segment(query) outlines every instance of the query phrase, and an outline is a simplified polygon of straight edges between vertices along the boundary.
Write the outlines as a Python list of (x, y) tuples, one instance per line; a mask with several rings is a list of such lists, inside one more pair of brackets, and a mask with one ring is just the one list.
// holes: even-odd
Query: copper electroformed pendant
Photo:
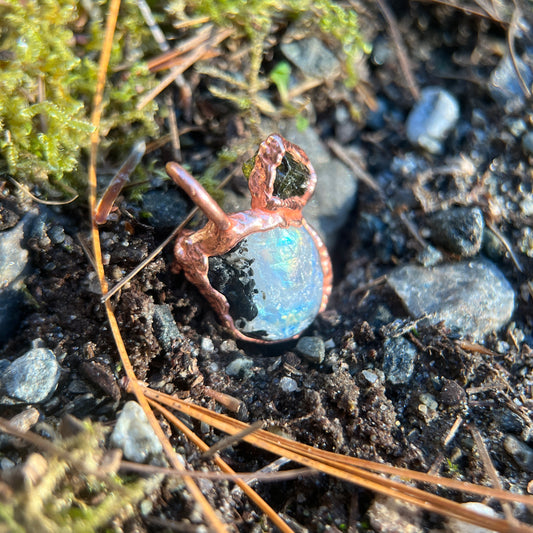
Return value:
[(302, 216), (302, 209), (314, 192), (317, 176), (305, 153), (298, 147), (276, 134), (272, 134), (259, 146), (248, 181), (251, 194), (251, 209), (227, 215), (200, 184), (179, 164), (171, 162), (166, 165), (167, 172), (209, 219), (204, 227), (197, 231), (184, 230), (177, 238), (174, 251), (176, 261), (173, 269), (184, 272), (189, 281), (197, 286), (221, 319), (237, 338), (253, 342), (270, 343), (296, 338), (326, 306), (331, 291), (332, 269), (327, 249), (319, 237)]

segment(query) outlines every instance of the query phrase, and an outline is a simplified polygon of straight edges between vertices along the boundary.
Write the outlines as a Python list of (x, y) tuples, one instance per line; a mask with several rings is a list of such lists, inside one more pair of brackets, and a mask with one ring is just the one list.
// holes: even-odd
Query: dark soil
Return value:
[[(531, 474), (516, 465), (503, 449), (504, 435), (512, 433), (527, 441), (531, 430), (532, 337), (533, 319), (532, 298), (520, 290), (533, 271), (533, 259), (518, 253), (524, 272), (519, 272), (507, 254), (497, 263), (516, 291), (518, 305), (511, 326), (486, 338), (485, 346), (499, 354), (491, 355), (460, 346), (445, 324), (415, 327), (398, 301), (384, 285), (370, 283), (399, 265), (413, 262), (420, 247), (401, 219), (402, 212), (418, 228), (425, 227), (425, 214), (408, 177), (386, 179), (392, 157), (416, 153), (405, 138), (403, 123), (412, 103), (385, 24), (376, 11), (370, 37), (374, 43), (388, 46), (391, 56), (383, 66), (371, 62), (362, 82), (368, 91), (388, 101), (389, 109), (383, 127), (371, 129), (364, 115), (350, 139), (340, 141), (356, 143), (371, 175), (380, 178), (381, 195), (361, 183), (357, 204), (332, 253), (335, 272), (333, 293), (328, 308), (305, 333), (328, 340), (325, 363), (314, 366), (298, 355), (293, 342), (266, 347), (232, 341), (198, 291), (181, 276), (171, 273), (172, 255), (171, 246), (113, 298), (116, 315), (138, 378), (155, 388), (225, 412), (205, 391), (204, 386), (240, 399), (243, 408), (237, 413), (226, 413), (248, 422), (264, 421), (266, 427), (318, 448), (423, 471), (439, 463), (437, 473), (486, 484), (487, 473), (466, 424), (479, 429), (504, 487), (525, 492)], [(430, 201), (443, 205), (479, 205), (491, 216), (496, 203), (504, 210), (493, 220), (515, 249), (523, 229), (533, 221), (518, 210), (518, 201), (531, 191), (531, 171), (518, 140), (505, 125), (521, 117), (531, 129), (531, 110), (510, 116), (492, 100), (487, 90), (488, 76), (500, 58), (490, 43), (505, 46), (505, 29), (486, 18), (471, 16), (458, 10), (413, 2), (396, 8), (400, 26), (419, 86), (436, 85), (447, 88), (459, 99), (462, 118), (441, 156), (422, 155), (431, 169), (451, 165), (451, 157), (476, 152), (480, 166), (469, 182), (453, 171), (440, 173), (423, 185)], [(96, 276), (78, 238), (87, 239), (86, 212), (71, 206), (53, 209), (52, 217), (60, 213), (69, 237), (68, 245), (54, 245), (46, 235), (29, 243), (33, 273), (25, 281), (32, 304), (20, 328), (3, 349), (4, 358), (21, 355), (37, 337), (56, 354), (64, 371), (55, 395), (40, 409), (46, 423), (55, 426), (64, 414), (112, 423), (127, 395), (121, 390), (117, 354), (98, 293)], [(371, 493), (323, 475), (255, 487), (275, 509), (312, 531), (341, 531), (349, 524), (356, 530), (369, 529), (366, 513), (374, 497)], [(137, 265), (166, 235), (127, 215), (131, 205), (123, 201), (119, 221), (107, 223), (101, 232), (106, 274), (111, 284)], [(361, 371), (370, 369), (379, 374), (383, 361), (383, 340), (402, 335), (417, 346), (416, 370), (408, 385), (395, 386), (382, 379), (371, 385)], [(251, 504), (225, 484), (219, 491), (207, 491), (215, 506), (222, 506), (241, 531), (258, 530), (260, 520)], [(235, 128), (222, 125), (238, 121), (227, 107), (227, 115), (204, 136), (197, 132), (184, 146), (183, 161), (192, 161), (197, 153), (208, 153), (211, 161)], [(236, 444), (222, 455), (237, 470), (250, 471), (264, 467), (275, 458), (247, 445)], [(168, 304), (182, 337), (165, 350), (152, 323), (154, 304)], [(153, 514), (177, 521), (188, 517), (192, 507), (177, 493), (163, 487)], [(334, 119), (335, 94), (324, 100), (324, 87), (312, 94), (319, 112), (315, 126), (324, 140), (337, 135)], [(252, 370), (239, 377), (230, 377), (225, 370), (228, 364), (240, 356), (253, 360)], [(422, 393), (429, 393), (439, 403), (438, 410), (420, 410)], [(459, 416), (466, 420), (448, 446), (442, 444)], [(299, 390), (285, 393), (279, 381), (288, 376), (295, 380)], [(191, 450), (178, 434), (174, 441), (196, 466)], [(130, 527), (156, 531), (152, 522), (139, 519)], [(218, 433), (198, 427), (207, 443), (215, 443)], [(215, 350), (208, 354), (200, 348), (202, 338), (211, 338)], [(381, 221), (372, 234), (365, 226), (370, 216)], [(425, 528), (442, 524), (436, 517), (424, 517)], [(440, 493), (460, 501), (468, 497), (440, 489)], [(471, 123), (480, 111), (487, 121), (479, 127)], [(3, 416), (9, 418), (21, 408), (3, 408)], [(533, 520), (524, 508), (516, 513), (523, 521)], [(6, 209), (15, 216), (21, 208), (6, 203)], [(522, 341), (512, 342), (515, 331), (523, 332)], [(499, 342), (506, 341), (508, 348), (500, 354)], [(171, 157), (161, 152), (161, 161)], [(483, 179), (489, 171), (495, 178)]]

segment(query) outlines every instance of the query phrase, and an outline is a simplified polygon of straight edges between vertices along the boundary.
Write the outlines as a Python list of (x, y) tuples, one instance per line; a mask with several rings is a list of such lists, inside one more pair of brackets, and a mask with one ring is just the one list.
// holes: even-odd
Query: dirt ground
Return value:
[[(405, 137), (405, 118), (413, 105), (385, 21), (375, 19), (372, 34), (374, 49), (361, 83), (388, 106), (379, 129), (369, 124), (366, 110), (347, 135), (335, 120), (335, 107), (345, 92), (323, 86), (311, 94), (317, 115), (313, 127), (323, 139), (356, 146), (367, 171), (378, 181), (380, 192), (360, 182), (356, 204), (331, 253), (334, 266), (334, 289), (327, 309), (304, 334), (322, 338), (327, 345), (323, 363), (310, 363), (295, 349), (296, 341), (265, 347), (233, 340), (195, 288), (170, 270), (173, 258), (170, 246), (114, 298), (115, 312), (137, 375), (152, 387), (224, 411), (205, 391), (205, 386), (239, 399), (243, 408), (235, 415), (247, 422), (263, 421), (269, 429), (319, 448), (422, 471), (434, 468), (437, 473), (484, 484), (488, 475), (469, 428), (479, 430), (504, 488), (525, 493), (532, 476), (528, 465), (517, 464), (504, 449), (504, 438), (510, 434), (526, 442), (531, 439), (533, 298), (522, 290), (533, 271), (533, 254), (522, 253), (519, 242), (533, 218), (519, 209), (519, 203), (531, 193), (531, 162), (512, 126), (522, 119), (529, 132), (533, 129), (531, 102), (519, 111), (506, 111), (489, 93), (489, 77), (506, 49), (506, 26), (461, 10), (431, 3), (403, 2), (394, 9), (418, 85), (446, 87), (460, 101), (460, 123), (447, 140), (443, 154), (431, 155), (413, 147)], [(426, 227), (426, 214), (408, 176), (399, 173), (387, 180), (392, 158), (405, 161), (415, 154), (431, 168), (450, 168), (423, 183), (427, 194), (436, 205), (478, 205), (494, 222), (519, 257), (522, 273), (505, 252), (496, 263), (515, 291), (517, 305), (511, 323), (482, 342), (487, 351), (468, 346), (443, 324), (421, 325), (412, 320), (392, 290), (378, 280), (398, 266), (415, 262), (420, 246), (402, 219), (402, 214), (419, 229)], [(54, 351), (63, 369), (54, 397), (39, 407), (44, 422), (53, 427), (66, 413), (111, 424), (127, 397), (121, 387), (116, 351), (99, 297), (96, 276), (79, 241), (88, 239), (86, 209), (75, 205), (47, 210), (65, 229), (70, 246), (53, 244), (45, 233), (28, 241), (33, 271), (25, 282), (32, 302), (18, 331), (3, 348), (3, 358), (19, 357), (37, 337)], [(308, 531), (394, 531), (372, 525), (368, 512), (374, 500), (373, 493), (321, 475), (255, 487), (274, 508)], [(134, 216), (139, 212), (134, 203), (123, 200), (118, 221), (106, 223), (101, 232), (108, 279), (116, 280), (132, 269), (167, 235)], [(192, 161), (200, 152), (212, 161), (218, 150), (240, 126), (230, 107), (217, 102), (221, 119), (211, 123), (210, 133), (194, 132), (183, 145), (183, 160)], [(382, 374), (385, 340), (402, 336), (416, 347), (416, 367), (408, 384), (392, 385)], [(261, 522), (253, 506), (226, 484), (207, 493), (214, 506), (221, 506), (240, 531), (259, 531)], [(274, 458), (245, 444), (235, 444), (223, 456), (235, 470), (256, 471)], [(158, 494), (154, 514), (178, 521), (189, 517), (192, 504), (165, 487)], [(166, 346), (154, 321), (154, 307), (164, 303), (171, 311), (181, 336)], [(441, 518), (419, 512), (413, 532), (443, 528)], [(477, 165), (473, 175), (466, 181), (454, 168), (461, 156), (471, 158), (475, 152)], [(154, 531), (156, 526), (137, 517), (124, 529)], [(2, 201), (7, 211), (22, 212), (14, 191)], [(235, 375), (227, 374), (228, 364), (245, 357), (248, 365)], [(217, 432), (198, 426), (206, 443), (218, 439)], [(462, 502), (467, 496), (437, 488), (435, 492)], [(515, 510), (518, 518), (533, 524), (533, 518), (525, 507)], [(187, 455), (190, 448), (178, 434), (172, 442)], [(457, 419), (464, 420), (451, 441), (443, 445)], [(421, 397), (436, 400), (438, 408), (421, 408)], [(5, 419), (19, 412), (19, 406), (2, 408)], [(282, 386), (285, 377), (294, 379), (296, 391)], [(202, 92), (195, 105), (213, 104)], [(369, 234), (367, 221), (380, 220), (380, 225)], [(231, 187), (240, 194), (243, 182), (237, 178)], [(386, 48), (386, 59), (377, 61), (376, 52)], [(377, 382), (369, 382), (365, 369), (377, 376)], [(445, 252), (448, 262), (459, 259)], [(164, 149), (156, 156), (169, 159)], [(213, 342), (206, 350), (205, 338)]]

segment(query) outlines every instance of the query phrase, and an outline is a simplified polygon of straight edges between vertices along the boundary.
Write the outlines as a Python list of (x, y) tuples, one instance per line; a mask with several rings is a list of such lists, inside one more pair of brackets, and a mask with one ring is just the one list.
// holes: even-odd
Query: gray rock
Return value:
[(252, 372), (253, 361), (251, 359), (243, 357), (239, 357), (231, 362), (226, 368), (226, 372), (229, 376), (236, 377), (242, 379), (246, 379), (251, 376)]
[(416, 347), (409, 341), (402, 337), (386, 339), (383, 344), (384, 352), (383, 371), (388, 381), (395, 385), (408, 383), (414, 371), (414, 365), (417, 353)]
[(63, 227), (58, 225), (56, 225), (51, 227), (48, 231), (48, 235), (53, 244), (60, 244), (64, 242), (65, 240), (65, 232)]
[(426, 245), (417, 255), (417, 260), (423, 267), (435, 266), (443, 260), (443, 255), (441, 251), (430, 245)]
[(175, 187), (168, 190), (158, 189), (154, 189), (147, 192), (143, 195), (142, 204), (143, 210), (151, 215), (148, 219), (149, 224), (158, 230), (165, 231), (173, 229), (179, 225), (187, 215), (189, 209), (183, 193)]
[(307, 76), (314, 78), (328, 78), (335, 77), (340, 71), (340, 62), (332, 52), (323, 44), (321, 40), (315, 37), (310, 37), (281, 44), (281, 50), (285, 57), (303, 72)]
[(357, 181), (348, 168), (337, 159), (332, 156), (317, 134), (312, 128), (308, 128), (302, 132), (298, 130), (294, 121), (280, 124), (280, 133), (288, 140), (301, 147), (307, 154), (318, 176), (317, 185), (313, 196), (303, 211), (305, 217), (318, 232), (330, 249), (335, 243), (337, 232), (346, 223), (356, 199), (357, 187)]
[(506, 435), (503, 445), (505, 450), (513, 459), (518, 466), (524, 471), (531, 473), (533, 473), (533, 449), (512, 435)]
[[(477, 525), (465, 522), (457, 518), (448, 517), (445, 522), (445, 531), (448, 533), (494, 533), (494, 531)], [(481, 515), (497, 519), (498, 515), (491, 507), (480, 502), (468, 502), (460, 504), (465, 508)]]
[(318, 364), (322, 363), (325, 357), (325, 347), (323, 339), (319, 337), (301, 337), (298, 341), (295, 350), (303, 356), (306, 359), (312, 363)]
[(3, 396), (0, 400), (0, 404), (9, 404), (21, 402), (30, 404), (43, 402), (50, 397), (55, 390), (60, 376), (60, 367), (54, 354), (51, 350), (44, 348), (33, 348), (25, 354), (13, 361), (0, 377), (0, 391)]
[(480, 251), (483, 240), (484, 220), (483, 214), (480, 208), (476, 207), (472, 208), (466, 207), (457, 207), (434, 213), (429, 217), (429, 224), (431, 228), (431, 238), (434, 243), (441, 246), (451, 253), (457, 254), (463, 257), (470, 257), (475, 255)]
[(153, 322), (153, 326), (156, 337), (163, 349), (167, 352), (171, 350), (174, 344), (178, 341), (183, 340), (183, 337), (178, 328), (175, 321), (170, 308), (167, 304), (154, 305)]
[(475, 339), (480, 339), (487, 333), (502, 327), (510, 320), (514, 309), (514, 293), (512, 287), (497, 267), (488, 261), (479, 260), (445, 265), (428, 268), (410, 265), (395, 269), (388, 277), (388, 283), (402, 301), (406, 308), (413, 317), (419, 317), (427, 314), (431, 323), (444, 321), (448, 327), (457, 330), (460, 334), (470, 336)]
[[(509, 113), (523, 109), (526, 103), (526, 99), (521, 87), (518, 77), (511, 58), (510, 54), (506, 54), (501, 60), (498, 65), (492, 72), (489, 79), (489, 91), (494, 100)], [(533, 83), (533, 72), (529, 65), (520, 57), (516, 56), (517, 67), (527, 87), (531, 87)]]
[(159, 465), (162, 461), (162, 446), (151, 426), (144, 412), (139, 404), (133, 401), (129, 401), (125, 405), (117, 420), (116, 425), (111, 435), (110, 440), (111, 445), (115, 447), (123, 450), (124, 457), (131, 461), (141, 463), (150, 462)]
[(403, 502), (388, 496), (378, 495), (374, 499), (367, 513), (368, 519), (373, 531), (377, 533), (395, 533), (399, 532), (406, 533), (422, 533), (424, 529), (421, 524), (422, 520), (422, 510), (413, 504)]
[(213, 341), (208, 337), (203, 337), (201, 340), (201, 350), (205, 353), (212, 353), (215, 349)]
[(406, 124), (406, 133), (409, 140), (413, 145), (421, 147), (431, 153), (437, 154), (443, 152), (443, 143), (449, 133), (455, 126), (459, 117), (459, 105), (454, 96), (447, 91), (438, 87), (426, 87), (421, 92), (420, 99), (415, 105), (409, 114)]
[(6, 342), (18, 326), (22, 317), (22, 308), (24, 303), (23, 282), (25, 273), (28, 269), (28, 251), (23, 247), (25, 231), (32, 216), (28, 215), (10, 230), (0, 232), (0, 345)]
[(530, 131), (525, 134), (522, 139), (522, 148), (525, 154), (530, 157), (533, 157), (533, 131)]
[(288, 393), (293, 392), (295, 392), (299, 390), (299, 388), (296, 381), (292, 378), (288, 377), (284, 377), (280, 379), (280, 386), (283, 391)]
[(21, 222), (11, 229), (6, 231), (0, 232), (0, 288), (5, 288), (17, 279), (23, 272), (26, 267), (28, 260), (28, 251), (23, 247), (24, 231), (24, 224)]

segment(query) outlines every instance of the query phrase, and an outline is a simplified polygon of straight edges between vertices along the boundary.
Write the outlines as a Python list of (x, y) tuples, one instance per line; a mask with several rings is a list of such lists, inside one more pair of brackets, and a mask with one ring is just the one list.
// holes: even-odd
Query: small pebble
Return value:
[(383, 344), (384, 352), (383, 371), (388, 381), (394, 385), (407, 383), (410, 379), (414, 370), (414, 365), (417, 353), (416, 347), (409, 341), (402, 337), (398, 337), (385, 340)]
[(431, 153), (437, 154), (443, 152), (443, 143), (449, 133), (455, 126), (459, 117), (459, 105), (454, 96), (447, 91), (438, 87), (427, 87), (421, 91), (420, 99), (415, 105), (409, 114), (406, 125), (406, 134), (411, 143), (424, 149)]
[(246, 379), (252, 375), (251, 369), (253, 365), (253, 361), (251, 359), (243, 357), (239, 357), (230, 363), (226, 368), (226, 374), (233, 377), (237, 377), (241, 379)]
[(220, 348), (221, 353), (231, 353), (237, 351), (237, 346), (236, 342), (232, 339), (227, 339), (221, 343)]
[[(522, 89), (510, 54), (506, 54), (492, 72), (489, 79), (489, 90), (494, 100), (508, 112), (514, 112), (523, 108), (526, 102), (526, 98)], [(527, 87), (530, 87), (533, 83), (533, 73), (529, 66), (518, 56), (515, 56), (516, 64)]]
[(522, 148), (525, 154), (530, 157), (533, 157), (533, 132), (531, 131), (525, 134), (522, 139)]
[(426, 267), (434, 266), (442, 262), (443, 258), (442, 252), (436, 248), (430, 245), (426, 245), (424, 249), (419, 252), (417, 256), (417, 262), (423, 266)]
[(165, 351), (170, 351), (176, 342), (182, 340), (183, 337), (178, 328), (171, 311), (170, 307), (166, 304), (154, 305), (153, 318), (153, 325), (155, 336)]
[(42, 402), (49, 398), (56, 388), (60, 375), (60, 367), (54, 354), (51, 350), (44, 348), (33, 348), (24, 355), (13, 361), (0, 377), (0, 392), (5, 396), (0, 399), (1, 404), (11, 404), (14, 400), (29, 404)]
[(205, 353), (212, 353), (214, 350), (214, 345), (212, 340), (208, 337), (203, 337), (201, 340), (201, 350)]
[(283, 391), (288, 393), (297, 391), (300, 389), (299, 388), (296, 381), (292, 378), (288, 377), (284, 377), (280, 379), (280, 386)]
[(513, 459), (518, 466), (524, 471), (531, 473), (533, 473), (533, 449), (512, 435), (506, 435), (503, 445), (505, 450)]
[(323, 362), (325, 357), (325, 345), (323, 339), (319, 337), (301, 337), (298, 341), (295, 350), (311, 363), (319, 364)]
[(113, 447), (122, 449), (125, 458), (131, 461), (140, 463), (144, 463), (149, 461), (154, 464), (161, 464), (163, 451), (162, 446), (151, 426), (144, 412), (139, 404), (133, 401), (129, 401), (124, 405), (110, 438), (110, 442)]
[[(495, 533), (494, 530), (490, 530), (479, 526), (462, 521), (456, 518), (447, 518), (446, 523), (446, 530), (450, 533)], [(468, 502), (461, 504), (462, 506), (481, 515), (496, 518), (498, 515), (492, 508), (479, 502)]]
[(373, 384), (377, 383), (379, 379), (379, 377), (377, 374), (370, 370), (366, 369), (362, 371), (363, 378), (364, 377), (368, 383)]
[(53, 226), (48, 232), (48, 235), (53, 244), (60, 244), (64, 242), (65, 240), (65, 232), (63, 227), (61, 226), (55, 225), (57, 226)]
[(428, 393), (424, 393), (420, 394), (419, 399), (423, 405), (427, 406), (429, 410), (437, 410), (438, 408), (438, 403), (435, 399), (434, 396)]
[(442, 388), (440, 392), (440, 401), (446, 406), (455, 406), (459, 405), (465, 401), (466, 397), (466, 392), (456, 381), (445, 379)]
[(468, 207), (457, 207), (434, 213), (430, 216), (429, 221), (431, 229), (431, 237), (433, 242), (441, 246), (450, 252), (465, 257), (470, 257), (475, 255), (480, 251), (483, 239), (484, 221), (483, 213), (479, 207), (470, 208)]

